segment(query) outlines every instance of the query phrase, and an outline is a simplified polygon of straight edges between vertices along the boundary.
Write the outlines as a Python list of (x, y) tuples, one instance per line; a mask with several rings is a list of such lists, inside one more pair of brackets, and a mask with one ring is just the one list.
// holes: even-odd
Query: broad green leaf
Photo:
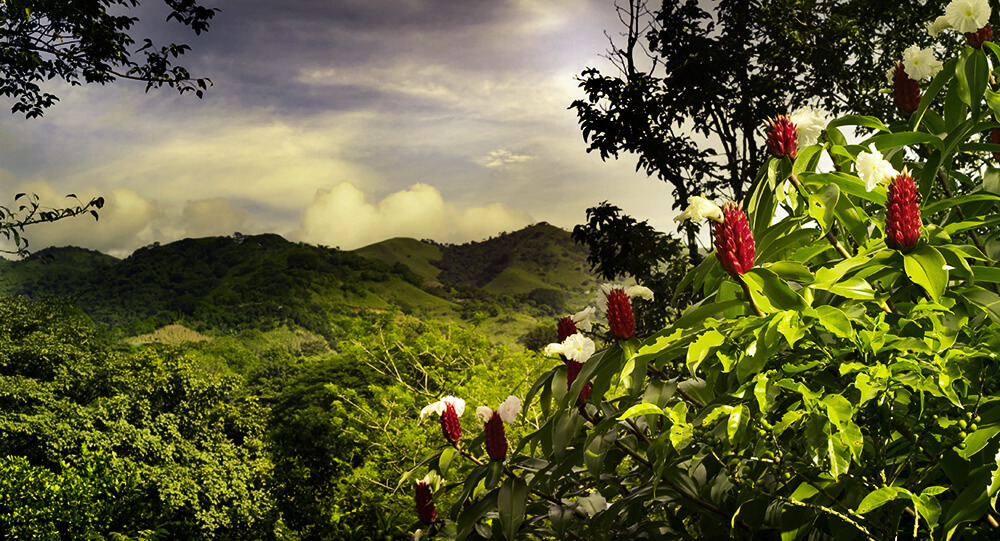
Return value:
[(517, 540), (517, 532), (525, 517), (528, 489), (526, 483), (519, 477), (508, 477), (501, 486), (497, 500), (499, 515), (505, 537), (509, 540)]
[(808, 306), (800, 296), (789, 288), (786, 282), (782, 280), (773, 272), (767, 269), (759, 268), (754, 268), (743, 274), (742, 278), (747, 284), (754, 302), (766, 313), (784, 310), (805, 310)]
[(828, 231), (833, 224), (833, 218), (837, 202), (840, 196), (840, 187), (836, 184), (830, 184), (821, 191), (808, 196), (808, 211), (810, 216), (816, 220), (823, 232)]
[(715, 329), (710, 329), (703, 334), (688, 347), (686, 364), (691, 374), (695, 374), (700, 365), (709, 354), (712, 349), (721, 345), (725, 339), (724, 335)]
[(940, 147), (942, 143), (941, 138), (926, 132), (908, 131), (906, 132), (877, 134), (861, 142), (860, 145), (866, 147), (870, 144), (874, 144), (876, 149), (884, 152), (895, 148), (923, 144), (928, 144), (935, 147)]
[(798, 340), (805, 336), (806, 330), (803, 325), (798, 311), (785, 311), (777, 320), (777, 329), (785, 338), (788, 343), (789, 347), (793, 347)]
[(865, 514), (886, 504), (898, 498), (910, 497), (910, 492), (903, 488), (899, 487), (881, 487), (871, 492), (863, 498), (854, 512), (858, 514)]
[(737, 439), (742, 433), (747, 423), (747, 408), (742, 405), (735, 406), (730, 414), (727, 424), (727, 434), (731, 444), (738, 444)]
[(1000, 298), (997, 294), (979, 287), (973, 286), (974, 287), (963, 288), (957, 291), (960, 295), (973, 304), (983, 309), (994, 323), (1000, 323)]
[(996, 437), (1000, 432), (1000, 425), (992, 425), (990, 426), (982, 427), (968, 435), (965, 441), (966, 447), (957, 453), (964, 458), (968, 458), (973, 456), (978, 453)]
[(806, 412), (799, 410), (793, 410), (785, 413), (780, 422), (776, 424), (773, 430), (776, 435), (780, 435), (784, 431), (803, 416)]
[(841, 395), (828, 394), (821, 399), (821, 403), (825, 406), (829, 419), (838, 429), (843, 427), (846, 422), (849, 422), (853, 415), (853, 409), (851, 403)]
[(973, 265), (971, 268), (975, 280), (980, 281), (994, 283), (1000, 283), (1000, 268), (995, 267), (979, 266)]
[(765, 267), (778, 275), (782, 279), (797, 282), (801, 284), (809, 284), (814, 278), (813, 274), (806, 266), (801, 263), (793, 261), (777, 261)]
[(882, 185), (878, 185), (869, 191), (862, 180), (858, 176), (840, 172), (832, 172), (828, 173), (820, 173), (804, 176), (802, 181), (805, 185), (818, 188), (827, 185), (834, 184), (838, 186), (842, 192), (873, 202), (881, 206), (885, 206), (887, 199), (887, 191), (886, 187)]
[(655, 404), (645, 402), (631, 407), (618, 417), (619, 420), (624, 420), (645, 415), (653, 414), (662, 415), (668, 415), (665, 411)]
[(849, 447), (836, 435), (831, 435), (827, 440), (827, 456), (830, 466), (830, 473), (835, 479), (848, 472), (850, 466), (851, 454)]
[(948, 272), (944, 267), (946, 263), (945, 259), (937, 249), (928, 245), (921, 245), (904, 255), (904, 266), (907, 276), (916, 284), (922, 287), (935, 302), (939, 302), (948, 282)]
[(878, 118), (870, 116), (848, 115), (830, 121), (827, 126), (827, 130), (843, 126), (859, 126), (874, 129), (885, 132), (891, 132)]
[(816, 307), (815, 311), (819, 319), (821, 325), (829, 332), (841, 338), (848, 339), (852, 339), (855, 334), (851, 321), (845, 313), (837, 307), (826, 305)]
[(823, 289), (835, 294), (849, 299), (862, 300), (871, 300), (875, 298), (875, 292), (871, 284), (862, 278), (850, 277), (840, 281)]
[(967, 203), (981, 201), (1000, 201), (1000, 195), (985, 193), (977, 193), (975, 194), (963, 195), (939, 200), (921, 207), (921, 216), (929, 216), (937, 212), (954, 208)]

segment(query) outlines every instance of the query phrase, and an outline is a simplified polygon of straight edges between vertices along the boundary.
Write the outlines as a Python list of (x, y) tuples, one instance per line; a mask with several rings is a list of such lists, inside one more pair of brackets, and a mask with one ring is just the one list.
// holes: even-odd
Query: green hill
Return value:
[(554, 317), (580, 308), (589, 301), (594, 279), (587, 271), (586, 252), (571, 241), (569, 233), (544, 223), (479, 242), (454, 246), (401, 238), (392, 239), (351, 252), (293, 242), (273, 234), (192, 239), (142, 247), (123, 260), (75, 247), (46, 249), (22, 261), (4, 262), (0, 267), (3, 293), (33, 297), (68, 296), (96, 321), (134, 337), (174, 323), (202, 332), (222, 332), (250, 328), (266, 330), (289, 324), (322, 335), (334, 344), (337, 339), (337, 319), (364, 311), (379, 311), (397, 308), (421, 318), (448, 321), (472, 321), (504, 343), (513, 344), (533, 326), (554, 324)]

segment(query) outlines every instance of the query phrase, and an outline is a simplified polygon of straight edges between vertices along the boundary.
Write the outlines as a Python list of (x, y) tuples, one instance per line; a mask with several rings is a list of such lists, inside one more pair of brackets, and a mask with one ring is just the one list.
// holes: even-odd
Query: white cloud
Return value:
[(507, 165), (515, 163), (521, 163), (532, 159), (531, 155), (516, 154), (506, 149), (497, 149), (478, 159), (477, 163), (488, 168), (501, 168)]
[(305, 242), (335, 246), (345, 249), (353, 249), (394, 237), (430, 238), (443, 242), (463, 242), (480, 239), (504, 230), (516, 230), (531, 223), (531, 216), (498, 204), (460, 208), (445, 201), (438, 189), (426, 184), (414, 184), (410, 188), (390, 194), (377, 203), (369, 203), (366, 194), (350, 183), (344, 182), (332, 188), (318, 191), (314, 203), (303, 212), (299, 237)]

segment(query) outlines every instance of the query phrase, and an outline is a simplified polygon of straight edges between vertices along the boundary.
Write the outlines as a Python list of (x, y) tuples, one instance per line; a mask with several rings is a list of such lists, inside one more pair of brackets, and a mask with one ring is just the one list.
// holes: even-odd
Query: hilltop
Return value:
[(589, 272), (585, 249), (573, 243), (568, 232), (544, 223), (476, 242), (457, 245), (397, 237), (350, 252), (289, 241), (275, 234), (197, 238), (142, 247), (123, 260), (77, 247), (47, 248), (23, 260), (0, 262), (0, 293), (40, 298), (51, 296), (67, 297), (95, 320), (128, 336), (148, 333), (166, 325), (179, 324), (203, 332), (221, 332), (249, 328), (269, 329), (284, 325), (303, 328), (337, 341), (335, 319), (367, 311), (399, 310), (426, 319), (469, 322), (509, 344), (539, 324), (551, 325), (555, 316), (580, 308), (590, 300), (597, 279)]

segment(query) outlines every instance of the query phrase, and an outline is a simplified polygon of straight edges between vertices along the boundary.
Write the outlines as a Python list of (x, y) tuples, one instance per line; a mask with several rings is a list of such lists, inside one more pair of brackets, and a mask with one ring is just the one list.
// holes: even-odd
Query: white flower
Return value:
[(826, 127), (829, 121), (825, 113), (818, 109), (810, 107), (803, 107), (794, 111), (789, 115), (789, 119), (796, 125), (797, 137), (797, 148), (803, 148), (817, 143), (819, 136)]
[(650, 301), (654, 300), (654, 295), (652, 291), (648, 288), (644, 286), (636, 285), (625, 289), (626, 295), (631, 298), (635, 298), (638, 297)]
[(932, 38), (936, 38), (941, 31), (951, 28), (951, 24), (948, 22), (948, 18), (943, 14), (935, 19), (932, 23), (927, 23), (926, 26), (929, 34)]
[(883, 155), (871, 146), (869, 146), (869, 152), (862, 151), (858, 155), (856, 162), (857, 173), (865, 185), (867, 191), (870, 191), (885, 179), (894, 177), (898, 175), (890, 163), (883, 159)]
[(546, 357), (553, 357), (551, 358), (560, 357), (563, 353), (563, 343), (549, 343), (543, 350), (543, 355)]
[(521, 408), (521, 402), (518, 397), (511, 395), (501, 403), (497, 410), (500, 417), (504, 422), (511, 423), (515, 420)]
[(722, 209), (718, 206), (703, 197), (697, 196), (688, 197), (688, 206), (680, 215), (675, 217), (673, 221), (680, 222), (686, 220), (701, 221), (708, 218), (720, 223), (724, 220)]
[(493, 410), (486, 406), (479, 406), (476, 410), (476, 416), (484, 422), (488, 422), (492, 418), (493, 414)]
[(591, 319), (597, 310), (593, 307), (589, 306), (584, 309), (570, 316), (574, 324), (577, 328), (588, 332), (592, 330), (592, 324)]
[(903, 52), (903, 61), (904, 69), (909, 77), (916, 81), (930, 77), (934, 77), (943, 67), (941, 62), (935, 58), (932, 48), (921, 49), (916, 45), (912, 45)]
[(596, 352), (596, 347), (592, 339), (586, 337), (579, 333), (577, 333), (566, 338), (561, 345), (562, 349), (562, 354), (568, 359), (579, 362), (584, 362), (592, 356)]
[(946, 20), (953, 28), (962, 33), (976, 32), (987, 24), (990, 16), (990, 9), (987, 0), (952, 0), (946, 8), (945, 15)]
[(465, 407), (465, 400), (449, 395), (434, 403), (427, 405), (421, 410), (420, 417), (422, 419), (432, 414), (440, 415), (445, 411), (447, 404), (451, 404), (455, 407), (456, 414), (460, 417), (463, 415)]

